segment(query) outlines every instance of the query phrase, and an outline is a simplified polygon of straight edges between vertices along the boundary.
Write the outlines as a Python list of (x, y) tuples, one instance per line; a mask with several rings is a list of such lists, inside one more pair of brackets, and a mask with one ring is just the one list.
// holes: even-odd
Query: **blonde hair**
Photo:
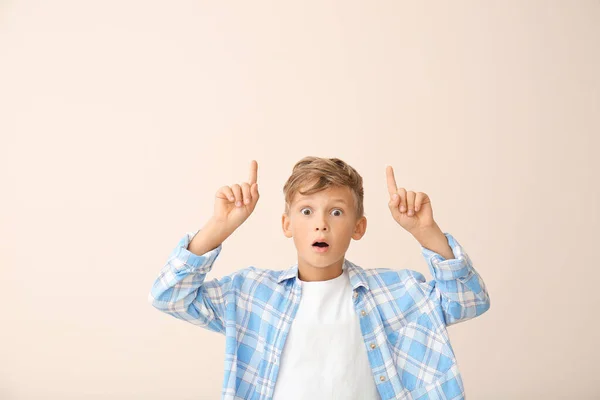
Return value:
[[(357, 220), (364, 215), (364, 207), (363, 205), (364, 193), (361, 175), (355, 169), (345, 162), (337, 158), (325, 158), (310, 156), (303, 158), (294, 165), (292, 173), (283, 187), (283, 191), (285, 199), (285, 213), (289, 215), (289, 208), (296, 193), (303, 195), (309, 195), (326, 189), (332, 187), (346, 187), (350, 188), (353, 195)], [(316, 179), (316, 181), (311, 187), (304, 191), (300, 189)]]

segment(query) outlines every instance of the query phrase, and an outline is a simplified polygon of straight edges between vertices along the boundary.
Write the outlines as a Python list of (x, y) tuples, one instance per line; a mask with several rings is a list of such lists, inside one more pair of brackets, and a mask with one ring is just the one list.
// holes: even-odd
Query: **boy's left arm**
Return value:
[(490, 307), (490, 299), (484, 281), (474, 268), (469, 257), (463, 248), (451, 234), (444, 232), (436, 225), (430, 229), (422, 231), (414, 236), (421, 246), (421, 252), (427, 263), (434, 280), (427, 284), (433, 286), (434, 292), (439, 298), (447, 326), (471, 319), (485, 313)]
[[(489, 309), (490, 305), (490, 299), (484, 283), (480, 276), (474, 269), (468, 256), (458, 242), (449, 234), (442, 231), (434, 220), (431, 200), (426, 193), (409, 191), (402, 187), (398, 189), (392, 166), (386, 166), (386, 173), (387, 184), (390, 197), (388, 205), (394, 220), (415, 237), (421, 245), (422, 253), (426, 260), (434, 279), (430, 282), (425, 284), (437, 296), (435, 300), (441, 303), (446, 325), (450, 325), (476, 317)], [(418, 281), (425, 283), (424, 277), (420, 276)]]

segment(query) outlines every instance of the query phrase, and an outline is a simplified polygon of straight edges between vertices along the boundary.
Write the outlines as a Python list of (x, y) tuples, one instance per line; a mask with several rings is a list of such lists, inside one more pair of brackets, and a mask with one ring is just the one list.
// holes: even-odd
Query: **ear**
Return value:
[(356, 240), (360, 240), (362, 238), (366, 231), (367, 224), (367, 220), (365, 216), (362, 216), (356, 223), (354, 232), (352, 236), (352, 238)]
[(282, 216), (282, 229), (284, 234), (287, 238), (291, 238), (292, 237), (292, 233), (290, 229), (290, 219), (286, 213), (283, 213)]

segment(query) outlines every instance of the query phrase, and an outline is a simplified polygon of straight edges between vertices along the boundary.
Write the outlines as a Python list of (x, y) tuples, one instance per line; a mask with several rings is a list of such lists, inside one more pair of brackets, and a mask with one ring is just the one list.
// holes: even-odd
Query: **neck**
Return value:
[(301, 259), (298, 260), (298, 278), (302, 281), (308, 282), (315, 281), (324, 281), (333, 279), (340, 276), (343, 271), (344, 258), (342, 257), (341, 259), (325, 267), (316, 267)]

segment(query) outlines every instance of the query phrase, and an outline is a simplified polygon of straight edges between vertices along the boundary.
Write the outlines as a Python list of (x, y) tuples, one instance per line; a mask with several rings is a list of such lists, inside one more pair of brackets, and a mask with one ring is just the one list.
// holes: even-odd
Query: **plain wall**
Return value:
[(0, 1), (0, 311), (0, 399), (219, 399), (224, 361), (224, 337), (160, 313), (147, 303), (147, 292), (184, 232), (199, 230), (213, 212), (213, 196), (219, 187), (247, 180), (250, 160), (257, 159), (260, 200), (252, 217), (226, 241), (209, 279), (249, 266), (281, 270), (297, 262), (295, 246), (282, 234), (283, 186), (295, 162), (305, 156), (338, 157), (355, 167), (364, 178), (367, 233), (361, 241), (353, 241), (345, 257), (365, 268), (411, 268), (432, 279), (415, 239), (394, 221), (389, 211), (384, 165), (393, 165), (399, 187), (429, 194), (437, 223), (463, 245), (491, 293), (491, 309), (480, 317), (448, 328), (469, 399), (599, 399), (598, 294), (599, 162), (597, 157), (600, 127), (600, 1), (498, 1), (414, 2), (400, 1), (338, 2), (68, 1)]

